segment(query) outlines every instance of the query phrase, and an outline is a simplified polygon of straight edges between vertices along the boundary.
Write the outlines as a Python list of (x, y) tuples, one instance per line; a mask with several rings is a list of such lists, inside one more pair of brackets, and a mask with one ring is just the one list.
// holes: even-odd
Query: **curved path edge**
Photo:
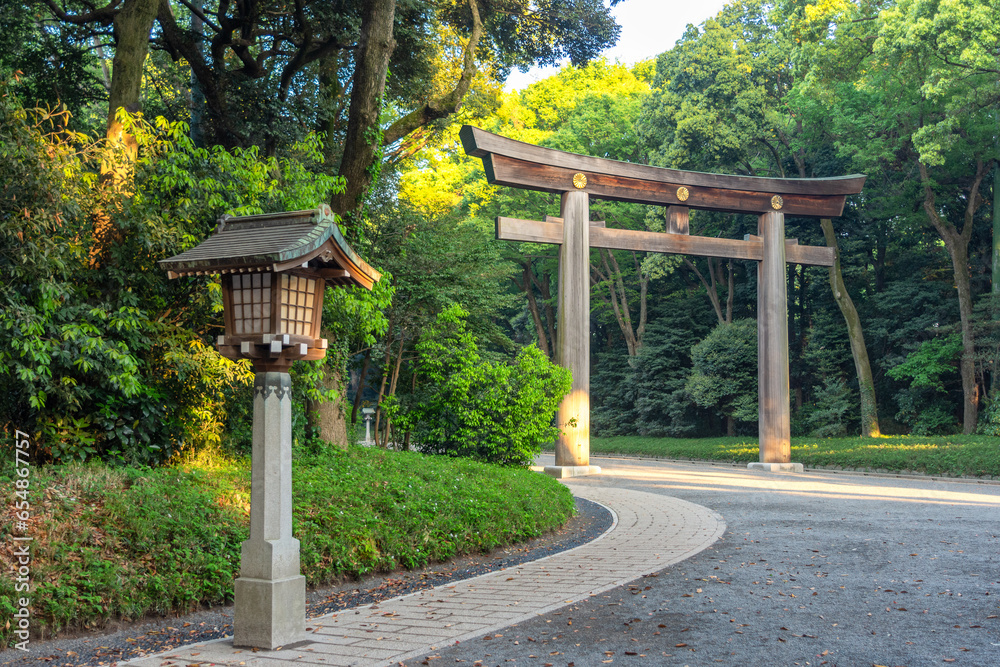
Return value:
[(284, 667), (295, 664), (335, 667), (381, 667), (426, 654), (439, 648), (485, 635), (598, 594), (673, 565), (710, 547), (725, 532), (726, 524), (720, 515), (700, 505), (663, 495), (626, 489), (569, 485), (576, 495), (609, 508), (615, 517), (611, 528), (593, 541), (570, 550), (502, 570), (373, 604), (307, 620), (307, 631), (302, 640), (274, 651), (234, 649), (231, 638), (187, 646), (167, 653), (120, 663), (134, 667), (158, 667), (189, 665), (236, 665), (248, 667)]

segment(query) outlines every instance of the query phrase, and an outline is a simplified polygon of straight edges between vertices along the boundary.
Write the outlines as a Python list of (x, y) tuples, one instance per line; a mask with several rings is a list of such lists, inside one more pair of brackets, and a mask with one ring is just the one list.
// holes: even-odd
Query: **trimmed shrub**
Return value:
[(466, 328), (467, 312), (455, 305), (441, 313), (416, 346), (418, 355), (417, 368), (421, 384), (405, 403), (391, 402), (387, 409), (398, 431), (410, 433), (411, 443), (421, 452), (463, 457), (510, 466), (529, 466), (544, 445), (555, 440), (559, 430), (552, 425), (553, 414), (571, 386), (571, 372), (552, 363), (533, 345), (522, 349), (511, 364), (489, 362), (481, 357), (475, 338)]

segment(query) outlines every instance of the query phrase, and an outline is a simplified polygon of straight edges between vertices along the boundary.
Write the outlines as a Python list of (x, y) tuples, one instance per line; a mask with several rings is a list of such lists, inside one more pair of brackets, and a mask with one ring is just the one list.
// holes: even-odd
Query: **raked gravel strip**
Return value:
[(659, 494), (620, 488), (574, 487), (574, 494), (608, 507), (615, 514), (615, 522), (604, 535), (585, 545), (555, 555), (474, 578), (374, 604), (308, 620), (304, 639), (274, 651), (235, 649), (230, 638), (195, 645), (119, 664), (133, 667), (158, 667), (193, 665), (236, 665), (250, 667), (283, 667), (294, 664), (354, 667), (391, 665), (442, 647), (476, 638), (598, 594), (677, 563), (711, 546), (725, 532), (726, 524), (720, 515), (700, 505)]

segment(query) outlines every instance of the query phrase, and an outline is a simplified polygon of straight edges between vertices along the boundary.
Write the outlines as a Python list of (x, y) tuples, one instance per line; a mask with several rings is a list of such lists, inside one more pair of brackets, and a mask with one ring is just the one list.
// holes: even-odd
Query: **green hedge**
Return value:
[[(793, 438), (791, 442), (791, 459), (808, 467), (832, 466), (863, 470), (904, 471), (936, 475), (1000, 477), (1000, 437), (952, 435), (954, 436), (887, 436), (876, 438)], [(592, 438), (591, 454), (614, 454), (740, 462), (747, 462), (760, 460), (757, 438), (727, 437), (692, 439), (623, 436), (606, 438)]]

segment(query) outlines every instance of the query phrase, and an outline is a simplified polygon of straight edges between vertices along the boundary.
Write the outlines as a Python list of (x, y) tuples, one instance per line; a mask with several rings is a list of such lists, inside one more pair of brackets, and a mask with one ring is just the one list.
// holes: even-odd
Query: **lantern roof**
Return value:
[(222, 216), (219, 220), (215, 233), (200, 244), (173, 257), (159, 261), (160, 266), (167, 271), (170, 278), (199, 275), (264, 272), (281, 272), (299, 268), (313, 269), (332, 286), (347, 286), (358, 285), (369, 289), (381, 278), (381, 274), (365, 262), (343, 238), (331, 209), (324, 204), (315, 209), (245, 216)]

